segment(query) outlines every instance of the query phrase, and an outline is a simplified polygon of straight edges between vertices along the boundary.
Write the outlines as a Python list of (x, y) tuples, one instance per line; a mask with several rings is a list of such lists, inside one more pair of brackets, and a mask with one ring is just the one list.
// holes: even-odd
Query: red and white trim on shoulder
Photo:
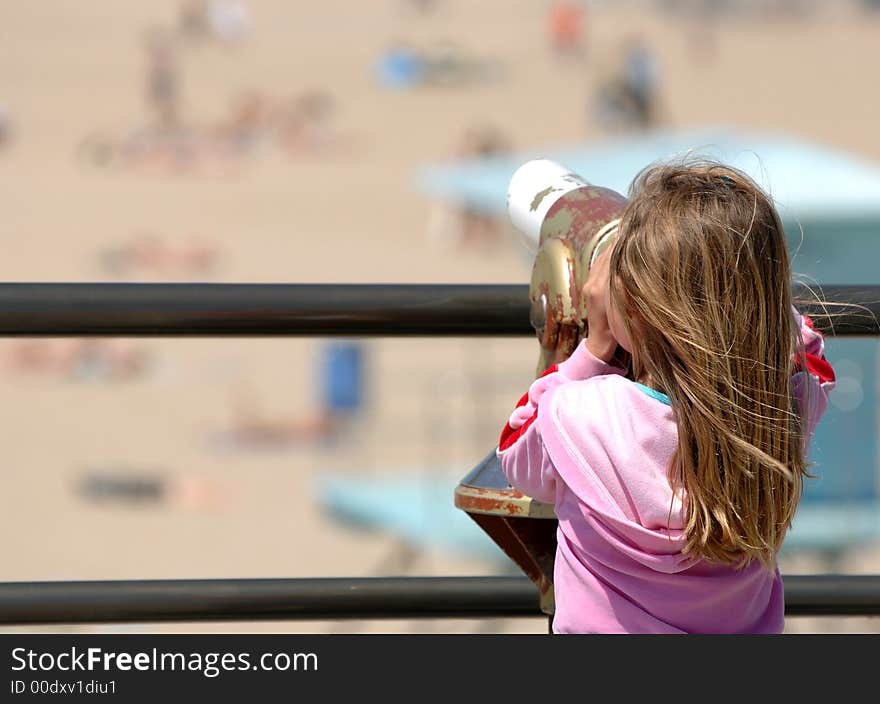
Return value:
[(553, 373), (557, 372), (559, 368), (558, 364), (554, 364), (545, 370), (538, 378), (541, 378), (550, 374)]
[[(806, 362), (806, 371), (810, 374), (817, 377), (821, 385), (822, 384), (835, 381), (835, 374), (833, 369), (829, 363), (824, 359), (811, 354), (805, 354)], [(799, 372), (804, 371), (801, 357), (795, 357), (795, 372)]]
[[(503, 451), (515, 443), (517, 439), (523, 435), (529, 426), (533, 423), (537, 416), (537, 410), (522, 426), (515, 430), (507, 423), (502, 431), (499, 442), (499, 450)], [(519, 400), (514, 409), (524, 406), (528, 402), (529, 396), (528, 390)], [(549, 375), (558, 371), (558, 365), (554, 364), (543, 372), (539, 378)]]
[(823, 339), (826, 337), (822, 331), (815, 328), (814, 321), (807, 315), (803, 314), (802, 318), (805, 324), (810, 330), (814, 332), (818, 335)]
[(503, 430), (499, 442), (499, 451), (504, 451), (513, 445), (527, 430), (536, 419), (538, 415), (537, 409), (534, 414), (521, 426), (515, 430), (508, 423)]

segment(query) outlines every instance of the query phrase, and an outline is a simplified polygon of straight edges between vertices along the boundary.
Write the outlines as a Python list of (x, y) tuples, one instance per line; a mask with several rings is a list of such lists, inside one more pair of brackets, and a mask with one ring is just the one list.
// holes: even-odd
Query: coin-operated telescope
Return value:
[[(545, 158), (524, 163), (514, 174), (509, 184), (507, 202), (510, 221), (536, 248), (530, 283), (530, 320), (538, 338), (540, 348), (536, 377), (551, 365), (567, 358), (587, 333), (586, 312), (581, 292), (596, 258), (614, 239), (627, 198), (612, 190), (591, 184), (562, 165)], [(460, 482), (455, 493), (455, 505), (466, 512), (526, 574), (538, 586), (541, 609), (548, 614), (553, 614), (553, 563), (555, 558), (557, 521), (552, 505), (543, 504), (509, 487), (494, 449)]]
[(618, 231), (619, 219), (628, 200), (615, 191), (588, 183), (583, 178), (553, 161), (541, 159), (527, 162), (514, 173), (508, 189), (508, 212), (513, 225), (530, 240), (538, 243), (530, 281), (530, 318), (540, 343), (539, 374), (554, 363), (568, 357), (586, 333), (586, 312), (581, 294), (593, 261), (613, 240)]

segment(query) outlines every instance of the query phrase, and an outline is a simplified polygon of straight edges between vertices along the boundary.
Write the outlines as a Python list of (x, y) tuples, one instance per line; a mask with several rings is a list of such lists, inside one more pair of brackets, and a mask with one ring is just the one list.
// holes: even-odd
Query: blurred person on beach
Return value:
[(149, 232), (138, 235), (131, 243), (129, 249), (130, 260), (134, 269), (140, 271), (159, 276), (165, 274), (170, 265), (170, 254), (167, 246), (159, 236)]
[(178, 44), (174, 32), (163, 26), (151, 26), (142, 33), (142, 49), (144, 53), (143, 86), (147, 114), (145, 119), (122, 134), (109, 134), (101, 130), (94, 130), (79, 141), (76, 147), (76, 157), (91, 165), (106, 167), (156, 167), (178, 171), (192, 168), (204, 152), (203, 140), (196, 131), (185, 126), (181, 118), (180, 100), (181, 96), (180, 62)]
[(99, 260), (104, 273), (120, 276), (141, 276), (149, 278), (163, 278), (210, 274), (215, 270), (219, 256), (218, 248), (214, 244), (195, 237), (176, 241), (172, 244), (154, 233), (148, 231), (140, 233), (130, 240), (117, 247), (108, 248), (99, 252)]
[(635, 108), (639, 127), (646, 129), (653, 127), (657, 119), (657, 98), (659, 78), (659, 62), (651, 47), (642, 37), (635, 35), (629, 38), (626, 43), (624, 70), (625, 83), (632, 98)]
[(402, 0), (402, 3), (405, 9), (414, 11), (420, 15), (428, 15), (434, 13), (439, 8), (442, 3), (442, 0)]
[(416, 48), (407, 43), (396, 39), (381, 54), (375, 66), (374, 72), (379, 85), (394, 90), (408, 90), (423, 86), (463, 86), (497, 80), (505, 72), (499, 62), (474, 55), (458, 39), (444, 38), (427, 47)]
[(178, 30), (183, 38), (189, 41), (198, 42), (211, 39), (230, 46), (241, 43), (249, 34), (251, 23), (249, 6), (242, 0), (185, 0), (179, 5), (178, 16)]
[(99, 163), (121, 163), (127, 166), (155, 167), (176, 172), (187, 171), (197, 166), (205, 153), (204, 141), (199, 133), (183, 123), (180, 108), (181, 85), (178, 41), (173, 33), (164, 27), (154, 27), (146, 32), (144, 42), (146, 54), (146, 97), (151, 119), (146, 126), (132, 131), (120, 140), (99, 141), (83, 145), (93, 156), (97, 155)]
[(547, 20), (547, 28), (551, 49), (556, 57), (565, 60), (583, 58), (585, 53), (584, 34), (585, 15), (586, 13), (582, 3), (567, 1), (553, 3), (548, 11)]
[(186, 511), (214, 510), (228, 507), (234, 498), (229, 486), (211, 477), (173, 473), (147, 468), (112, 466), (91, 468), (82, 473), (75, 486), (76, 493), (81, 499), (105, 505), (112, 504), (144, 507), (153, 504)]
[(356, 422), (365, 413), (366, 393), (366, 356), (364, 343), (357, 339), (323, 340), (318, 347), (318, 361), (315, 375), (318, 381), (318, 399), (309, 412), (291, 419), (267, 417), (258, 407), (253, 393), (239, 390), (234, 398), (232, 427), (224, 436), (224, 444), (230, 444), (240, 449), (285, 449), (306, 444), (317, 444), (331, 449), (349, 438)]
[(145, 90), (147, 105), (152, 115), (154, 128), (161, 133), (172, 133), (180, 127), (180, 77), (178, 52), (172, 36), (165, 28), (153, 27), (145, 34), (144, 44), (146, 59), (146, 71)]
[(0, 150), (11, 143), (13, 135), (12, 123), (10, 115), (8, 111), (2, 103), (0, 103)]
[(6, 350), (7, 354), (5, 366), (16, 374), (30, 374), (55, 371), (59, 368), (57, 352), (49, 339), (29, 339), (31, 340), (14, 341)]
[(142, 344), (99, 338), (77, 338), (72, 340), (30, 340), (11, 346), (6, 362), (9, 369), (16, 374), (29, 375), (38, 374), (79, 381), (119, 381), (142, 377), (151, 369), (152, 357), (148, 349)]
[(244, 0), (209, 0), (207, 7), (207, 20), (213, 36), (221, 42), (230, 46), (238, 44), (245, 40), (251, 28), (251, 17), (248, 5)]
[(424, 84), (431, 86), (466, 86), (478, 83), (485, 83), (497, 80), (504, 75), (504, 67), (494, 59), (478, 56), (457, 40), (450, 38), (444, 38), (421, 52), (424, 71)]
[(151, 368), (152, 356), (147, 347), (140, 345), (98, 338), (84, 338), (74, 342), (66, 352), (62, 369), (66, 377), (81, 381), (123, 381), (144, 376)]
[(336, 111), (336, 101), (327, 91), (320, 89), (304, 91), (275, 109), (275, 122), (279, 143), (284, 150), (290, 153), (319, 153), (326, 150), (332, 146), (333, 136), (330, 123)]
[(228, 432), (222, 433), (225, 446), (233, 446), (237, 449), (270, 450), (281, 450), (312, 443), (328, 436), (332, 429), (329, 416), (322, 413), (293, 418), (269, 417), (257, 407), (251, 396), (239, 392), (233, 401), (232, 408), (232, 424)]
[(228, 116), (211, 129), (212, 144), (224, 155), (231, 156), (249, 156), (268, 143), (271, 137), (275, 108), (269, 99), (257, 91), (243, 92), (233, 100)]
[(596, 93), (591, 98), (588, 109), (588, 117), (597, 119), (600, 125), (608, 131), (649, 130), (660, 122), (659, 103), (660, 66), (656, 56), (646, 41), (637, 35), (631, 35), (624, 41), (617, 61), (611, 65), (605, 64), (599, 68), (600, 76)]
[(207, 0), (184, 0), (180, 4), (178, 11), (178, 28), (182, 36), (186, 39), (193, 41), (199, 41), (208, 38), (210, 31), (207, 8)]
[(290, 100), (275, 107), (270, 118), (278, 144), (283, 151), (291, 155), (348, 155), (363, 146), (362, 136), (349, 130), (338, 127), (336, 123), (339, 112), (339, 100), (328, 91), (323, 89), (304, 90)]

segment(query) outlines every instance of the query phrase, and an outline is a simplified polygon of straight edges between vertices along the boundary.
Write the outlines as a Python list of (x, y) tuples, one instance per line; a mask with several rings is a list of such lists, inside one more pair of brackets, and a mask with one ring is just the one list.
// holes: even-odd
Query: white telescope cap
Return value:
[(538, 245), (543, 221), (552, 205), (568, 192), (590, 185), (587, 181), (557, 162), (547, 159), (536, 159), (527, 162), (520, 166), (513, 175), (509, 184), (507, 196), (508, 213), (513, 226), (531, 242), (534, 246)]

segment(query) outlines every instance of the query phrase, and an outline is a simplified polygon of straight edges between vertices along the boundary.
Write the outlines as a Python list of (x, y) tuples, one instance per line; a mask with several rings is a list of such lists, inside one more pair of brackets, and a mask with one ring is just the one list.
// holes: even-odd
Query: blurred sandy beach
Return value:
[[(710, 57), (693, 60), (698, 27), (634, 3), (592, 3), (586, 15), (584, 57), (561, 62), (547, 44), (545, 1), (449, 0), (424, 13), (398, 1), (308, 3), (250, 0), (246, 35), (239, 41), (181, 41), (179, 47), (180, 122), (201, 129), (222, 122), (238, 99), (259, 94), (278, 104), (313, 90), (331, 95), (334, 133), (347, 136), (338, 150), (284, 150), (264, 143), (243, 154), (212, 153), (177, 168), (151, 162), (132, 166), (98, 151), (146, 123), (144, 36), (152, 26), (178, 27), (181, 2), (5, 2), (0, 9), (0, 105), (9, 116), (12, 137), (0, 149), (2, 276), (3, 281), (195, 281), (260, 283), (527, 283), (530, 269), (523, 248), (506, 233), (472, 248), (429, 234), (435, 205), (416, 190), (413, 179), (420, 165), (452, 158), (464, 132), (474, 125), (494, 125), (520, 152), (599, 138), (604, 134), (586, 107), (619, 43), (638, 33), (655, 49), (662, 68), (660, 119), (665, 128), (723, 126), (779, 131), (880, 162), (880, 96), (871, 77), (880, 44), (880, 16), (868, 17), (853, 3), (820, 3), (804, 17), (734, 17), (715, 26)], [(52, 339), (30, 349), (30, 368), (21, 364), (23, 340), (0, 340), (4, 481), (0, 499), (3, 542), (1, 581), (517, 574), (466, 552), (431, 550), (407, 562), (394, 535), (347, 526), (328, 515), (316, 500), (315, 481), (324, 474), (448, 476), (450, 505), (455, 485), (493, 446), (507, 413), (533, 376), (538, 347), (532, 338), (365, 339), (363, 345), (367, 376), (363, 410), (338, 443), (305, 440), (272, 450), (236, 450), (211, 440), (233, 425), (242, 405), (261, 418), (308, 419), (320, 395), (320, 339), (113, 340), (86, 359), (107, 362), (108, 349), (142, 355), (119, 376), (68, 363), (77, 341)], [(547, 632), (546, 619), (536, 619), (135, 625), (7, 629), (16, 631)], [(499, 70), (486, 80), (393, 91), (376, 80), (375, 65), (383, 51), (396, 41), (424, 47), (456, 46), (462, 54)], [(79, 490), (85, 477), (103, 473), (159, 478), (163, 500), (97, 500)], [(196, 245), (210, 248), (210, 266), (198, 268), (166, 256), (164, 269), (122, 267), (119, 252), (137, 242), (177, 252)], [(789, 630), (876, 631), (877, 619), (796, 619)], [(841, 563), (848, 572), (880, 573), (880, 549), (851, 556)], [(822, 564), (805, 558), (783, 564), (791, 572), (823, 572)]]

